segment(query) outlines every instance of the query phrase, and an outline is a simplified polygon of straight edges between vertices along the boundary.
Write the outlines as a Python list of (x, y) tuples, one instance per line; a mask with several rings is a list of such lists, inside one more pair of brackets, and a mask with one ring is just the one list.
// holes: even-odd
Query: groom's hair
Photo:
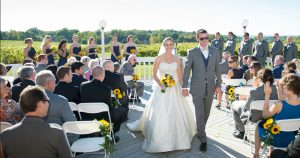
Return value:
[(203, 29), (198, 29), (200, 30), (197, 30), (196, 40), (198, 41), (199, 37), (199, 34), (207, 33), (207, 31)]

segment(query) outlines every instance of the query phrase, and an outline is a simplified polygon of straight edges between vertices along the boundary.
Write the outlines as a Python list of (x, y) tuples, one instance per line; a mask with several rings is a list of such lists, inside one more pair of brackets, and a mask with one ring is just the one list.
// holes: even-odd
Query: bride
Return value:
[[(142, 147), (143, 151), (151, 153), (162, 152), (177, 150), (191, 149), (191, 142), (196, 132), (196, 125), (194, 117), (190, 107), (187, 102), (186, 98), (183, 97), (181, 93), (182, 81), (182, 76), (180, 62), (180, 58), (174, 54), (174, 42), (172, 38), (168, 37), (163, 40), (163, 42), (160, 51), (154, 63), (153, 74), (154, 81), (153, 86), (153, 92), (147, 103), (144, 111), (140, 119), (132, 123), (126, 124), (131, 131), (142, 131), (145, 137)], [(175, 86), (166, 88), (160, 83), (160, 79), (164, 74), (168, 74), (172, 75), (175, 81)], [(165, 93), (160, 92), (163, 89)]]

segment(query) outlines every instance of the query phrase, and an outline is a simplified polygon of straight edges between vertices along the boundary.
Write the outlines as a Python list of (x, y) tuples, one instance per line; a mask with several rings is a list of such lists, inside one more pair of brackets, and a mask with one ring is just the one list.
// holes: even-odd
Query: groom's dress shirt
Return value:
[(208, 47), (209, 46), (203, 47), (199, 46), (200, 49), (205, 58), (207, 59), (209, 54)]

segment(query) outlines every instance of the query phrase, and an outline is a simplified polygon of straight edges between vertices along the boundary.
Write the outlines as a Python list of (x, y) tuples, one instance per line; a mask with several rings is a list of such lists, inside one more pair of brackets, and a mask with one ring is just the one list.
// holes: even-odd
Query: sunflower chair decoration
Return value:
[(264, 150), (263, 153), (264, 153), (267, 147), (273, 144), (274, 135), (276, 135), (280, 133), (280, 128), (277, 124), (275, 120), (273, 118), (269, 118), (269, 119), (261, 121), (258, 125), (258, 130), (263, 132), (262, 137), (259, 139), (264, 142), (263, 149)]
[(104, 136), (105, 140), (103, 144), (100, 144), (104, 149), (107, 157), (109, 157), (113, 151), (114, 150), (113, 146), (113, 142), (112, 138), (110, 134), (110, 129), (112, 129), (113, 125), (111, 125), (105, 120), (103, 119), (99, 121), (100, 125), (99, 124), (100, 135), (103, 136)]
[(114, 89), (112, 95), (112, 102), (114, 107), (117, 108), (120, 106), (121, 106), (120, 100), (126, 95), (124, 91), (123, 93), (120, 89), (116, 88), (118, 89)]
[(230, 106), (235, 99), (235, 92), (234, 91), (235, 87), (234, 86), (230, 86), (230, 85), (226, 87), (225, 95), (226, 94), (225, 96), (226, 100), (226, 105), (227, 109), (231, 109), (230, 108), (229, 104)]

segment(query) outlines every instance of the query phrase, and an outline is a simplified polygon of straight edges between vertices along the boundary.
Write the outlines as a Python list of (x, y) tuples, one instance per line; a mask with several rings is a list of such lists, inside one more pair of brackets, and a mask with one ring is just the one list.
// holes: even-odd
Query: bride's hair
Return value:
[[(174, 41), (171, 37), (168, 37), (164, 38), (164, 39), (160, 48), (159, 52), (157, 56), (159, 56), (163, 54), (164, 52), (165, 54), (165, 45), (166, 41), (172, 41), (173, 44), (174, 42)], [(175, 50), (173, 48), (172, 54), (175, 54)]]
[(171, 41), (174, 43), (174, 40), (170, 37), (166, 37), (165, 39), (164, 37), (163, 44), (164, 46), (166, 42), (166, 41), (170, 40)]

